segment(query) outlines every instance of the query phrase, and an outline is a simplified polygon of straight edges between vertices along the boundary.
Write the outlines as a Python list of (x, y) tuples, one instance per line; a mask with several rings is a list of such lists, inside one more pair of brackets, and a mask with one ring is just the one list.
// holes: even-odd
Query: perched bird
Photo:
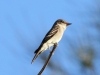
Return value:
[(61, 39), (65, 30), (69, 24), (70, 25), (72, 24), (70, 23), (69, 23), (61, 19), (58, 19), (53, 25), (49, 32), (46, 34), (43, 40), (37, 50), (33, 53), (35, 53), (34, 59), (33, 57), (31, 64), (33, 63), (36, 58), (37, 58), (39, 54), (48, 49), (56, 43), (58, 44), (58, 43)]

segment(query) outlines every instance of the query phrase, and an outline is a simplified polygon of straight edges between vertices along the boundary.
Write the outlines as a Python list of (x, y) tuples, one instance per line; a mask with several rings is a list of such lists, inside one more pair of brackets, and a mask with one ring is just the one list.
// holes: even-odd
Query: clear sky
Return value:
[[(43, 38), (48, 31), (52, 26), (56, 19), (63, 19), (67, 21), (72, 23), (72, 25), (68, 27), (61, 41), (60, 41), (56, 51), (51, 60), (54, 61), (62, 66), (65, 70), (73, 75), (82, 75), (80, 71), (80, 67), (77, 62), (77, 64), (72, 63), (72, 61), (68, 59), (72, 58), (69, 56), (73, 53), (67, 50), (71, 50), (70, 49), (68, 45), (68, 38), (71, 38), (73, 43), (75, 42), (73, 40), (77, 38), (77, 36), (84, 38), (84, 32), (87, 32), (88, 28), (91, 29), (88, 24), (92, 20), (91, 13), (92, 15), (91, 11), (95, 12), (95, 0), (0, 0), (0, 75), (35, 75), (39, 72), (43, 65), (44, 64), (42, 60), (38, 58), (34, 63), (34, 64), (31, 65), (31, 61), (34, 55), (34, 51), (37, 49), (41, 42)], [(51, 72), (49, 68), (47, 67), (43, 73), (43, 75), (50, 75), (52, 74), (48, 74)], [(100, 75), (100, 68), (97, 66), (99, 65), (100, 67), (100, 64), (96, 65), (96, 70), (99, 75)], [(93, 28), (92, 30), (92, 34), (96, 34), (96, 32)], [(99, 46), (97, 43), (97, 48), (98, 50)], [(67, 53), (63, 55), (63, 51)], [(96, 61), (99, 63), (100, 63), (100, 61)], [(99, 52), (100, 54), (100, 51), (96, 51)]]

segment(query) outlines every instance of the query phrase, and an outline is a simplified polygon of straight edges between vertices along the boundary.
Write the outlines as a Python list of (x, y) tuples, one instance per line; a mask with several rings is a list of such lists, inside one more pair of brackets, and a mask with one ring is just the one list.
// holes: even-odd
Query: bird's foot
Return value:
[(55, 46), (58, 46), (58, 43), (54, 43)]

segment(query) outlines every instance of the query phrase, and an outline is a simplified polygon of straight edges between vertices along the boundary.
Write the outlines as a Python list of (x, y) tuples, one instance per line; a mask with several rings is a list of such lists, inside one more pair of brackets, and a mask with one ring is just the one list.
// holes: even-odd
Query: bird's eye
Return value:
[(63, 23), (62, 19), (61, 21), (60, 19), (60, 23)]

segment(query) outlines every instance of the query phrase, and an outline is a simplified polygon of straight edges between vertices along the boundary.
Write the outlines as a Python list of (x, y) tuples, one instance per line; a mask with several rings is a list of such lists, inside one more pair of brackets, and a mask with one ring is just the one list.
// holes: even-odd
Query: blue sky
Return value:
[[(76, 39), (78, 36), (84, 38), (83, 33), (89, 31), (88, 29), (88, 25), (87, 24), (92, 21), (91, 12), (92, 10), (94, 13), (93, 7), (95, 10), (95, 4), (94, 0), (83, 0), (85, 1), (80, 0), (74, 1), (76, 0), (50, 0), (52, 1), (44, 0), (36, 0), (38, 1), (32, 0), (1, 0), (0, 3), (0, 46), (0, 62), (0, 75), (35, 75), (39, 72), (43, 65), (44, 64), (42, 60), (38, 59), (32, 65), (30, 64), (32, 59), (33, 58), (35, 49), (37, 49), (43, 38), (48, 31), (52, 26), (55, 21), (56, 20), (60, 18), (72, 23), (72, 25), (68, 27), (62, 39), (59, 43), (59, 45), (54, 55), (51, 60), (59, 62), (64, 68), (66, 70), (70, 73), (73, 71), (72, 75), (81, 75), (81, 72), (79, 72), (80, 68), (80, 67), (78, 64), (78, 63), (75, 65), (69, 61), (69, 56), (70, 56), (71, 52), (70, 51), (66, 51), (66, 49), (69, 50), (69, 47), (66, 48), (64, 44), (66, 44), (67, 47), (69, 43), (65, 43), (69, 40), (65, 37)], [(47, 75), (47, 73), (50, 73), (49, 68), (45, 68), (47, 69), (43, 72), (43, 75)], [(91, 33), (95, 35), (96, 32), (95, 29), (91, 29), (94, 31)], [(97, 67), (97, 71), (100, 75), (99, 69), (100, 71), (100, 68)], [(67, 54), (63, 55), (63, 51), (61, 51), (63, 49), (66, 53)], [(66, 58), (66, 62), (64, 57), (67, 55), (68, 55), (70, 55)], [(63, 57), (60, 56), (59, 58), (59, 52), (62, 56)], [(100, 51), (98, 51), (96, 52), (100, 52)], [(97, 48), (100, 46), (96, 47)]]

